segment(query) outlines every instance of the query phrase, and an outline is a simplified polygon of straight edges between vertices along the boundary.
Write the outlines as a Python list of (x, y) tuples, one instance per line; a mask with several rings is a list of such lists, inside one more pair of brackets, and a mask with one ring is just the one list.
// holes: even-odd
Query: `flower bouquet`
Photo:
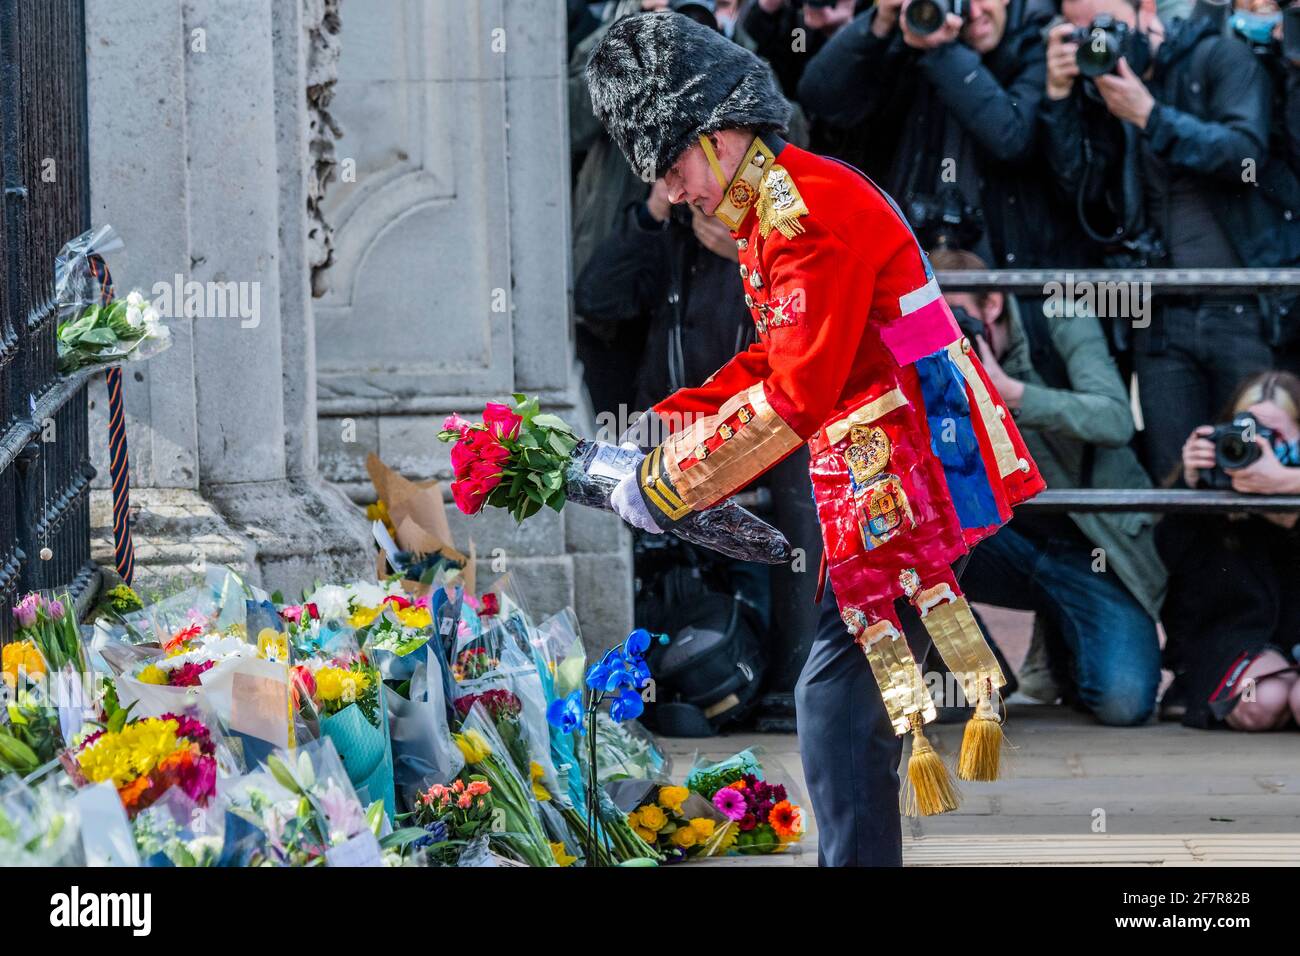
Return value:
[(0, 780), (0, 866), (61, 866), (84, 865), (80, 839), (77, 813), (55, 782), (47, 780), (33, 787), (13, 776)]
[[(467, 515), (477, 514), (486, 505), (505, 508), (520, 522), (547, 506), (559, 512), (567, 501), (610, 511), (609, 496), (620, 480), (636, 470), (643, 456), (639, 450), (579, 439), (558, 416), (540, 413), (538, 399), (515, 394), (513, 407), (498, 403), (487, 403), (481, 424), (472, 423), (454, 414), (445, 419), (438, 438), (452, 443), (451, 462), (455, 477), (451, 487), (456, 506)], [(694, 512), (672, 528), (673, 535), (738, 559), (774, 564), (789, 562), (793, 553), (788, 541), (780, 532), (729, 499), (703, 511)]]
[(170, 329), (162, 322), (158, 310), (144, 299), (139, 290), (134, 290), (124, 299), (116, 299), (106, 305), (95, 304), (88, 307), (75, 318), (60, 323), (57, 330), (58, 358), (59, 370), (66, 373), (91, 365), (107, 365), (150, 358), (162, 352), (171, 344)]
[(789, 801), (785, 786), (764, 781), (761, 766), (750, 750), (743, 752), (723, 762), (694, 770), (687, 778), (687, 788), (708, 799), (727, 821), (705, 845), (704, 853), (711, 856), (731, 852), (746, 854), (766, 854), (780, 852), (801, 839), (806, 829), (802, 808)]
[(55, 297), (59, 323), (57, 330), (58, 363), (60, 371), (69, 372), (86, 366), (115, 364), (123, 361), (144, 359), (161, 352), (170, 345), (170, 331), (162, 322), (158, 310), (148, 303), (138, 290), (106, 305), (101, 303), (96, 283), (104, 281), (105, 276), (94, 268), (95, 260), (122, 247), (121, 239), (112, 227), (105, 225), (88, 230), (67, 243), (55, 257)]
[[(19, 601), (12, 611), (17, 625), (14, 642), (3, 649), (5, 686), (35, 685), (31, 694), (19, 703), (26, 714), (18, 715), (10, 709), (11, 724), (21, 725), (20, 716), (31, 716), (36, 709), (47, 710), (57, 714), (59, 731), (64, 741), (68, 741), (81, 729), (85, 719), (95, 708), (91, 689), (84, 677), (89, 671), (70, 595), (48, 596), (33, 591)], [(20, 671), (25, 679), (19, 682)]]
[(116, 678), (117, 697), (123, 706), (136, 703), (136, 713), (156, 715), (183, 708), (198, 699), (204, 700), (222, 720), (229, 721), (232, 713), (231, 688), (235, 674), (242, 662), (260, 656), (258, 647), (243, 640), (243, 625), (230, 625), (224, 632), (206, 631), (197, 624), (178, 630), (163, 642), (160, 655), (138, 662)]
[(294, 668), (295, 682), (300, 691), (300, 706), (315, 712), (321, 736), (332, 741), (352, 783), (363, 801), (382, 800), (385, 811), (391, 820), (396, 811), (392, 757), (383, 684), (378, 671), (363, 651), (356, 650), (328, 659), (316, 658)]
[(268, 758), (265, 772), (258, 771), (233, 781), (222, 791), (229, 801), (221, 863), (225, 865), (269, 866), (382, 865), (385, 845), (377, 839), (385, 815), (379, 800), (365, 808), (350, 783), (331, 741), (323, 740), (298, 749), (294, 755), (279, 751)]
[(637, 836), (660, 851), (668, 862), (678, 862), (691, 857), (705, 855), (707, 848), (713, 841), (720, 824), (726, 824), (726, 819), (700, 796), (681, 786), (665, 785), (653, 790), (647, 800), (627, 816), (627, 821)]
[(87, 736), (70, 758), (69, 772), (85, 785), (111, 780), (130, 818), (157, 801), (170, 787), (177, 786), (198, 805), (204, 806), (215, 792), (217, 773), (216, 748), (207, 726), (191, 716), (173, 713), (130, 720), (126, 709), (118, 709), (110, 718), (105, 728)]
[(494, 808), (500, 811), (500, 827), (493, 827), (492, 840), (498, 843), (513, 857), (530, 866), (539, 867), (553, 866), (555, 862), (546, 833), (539, 819), (536, 800), (530, 786), (515, 768), (489, 716), (480, 705), (472, 708), (466, 716), (460, 733), (453, 736), (462, 753), (469, 773), (481, 775), (492, 788)]
[(428, 833), (409, 845), (414, 849), (423, 850), (440, 865), (455, 866), (466, 846), (488, 838), (494, 819), (494, 802), (492, 786), (485, 775), (470, 774), (468, 780), (456, 779), (450, 786), (434, 784), (416, 796), (411, 816), (414, 824)]

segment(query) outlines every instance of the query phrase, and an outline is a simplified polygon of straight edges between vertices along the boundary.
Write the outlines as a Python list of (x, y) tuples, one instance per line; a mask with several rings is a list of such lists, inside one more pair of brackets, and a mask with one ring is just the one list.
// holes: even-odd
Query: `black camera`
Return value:
[(904, 15), (908, 28), (914, 33), (923, 36), (933, 34), (943, 27), (947, 17), (950, 13), (958, 16), (965, 22), (969, 17), (968, 0), (913, 0), (906, 8)]
[(1141, 77), (1149, 64), (1150, 47), (1147, 36), (1108, 14), (1098, 14), (1089, 26), (1076, 29), (1069, 39), (1078, 45), (1076, 60), (1080, 72), (1084, 77), (1093, 78), (1116, 72), (1120, 58), (1125, 58), (1135, 73)]
[(985, 226), (982, 210), (968, 203), (955, 184), (949, 184), (937, 194), (909, 194), (905, 203), (908, 220), (924, 249), (972, 249), (983, 235)]
[(985, 332), (983, 322), (968, 312), (963, 306), (952, 306), (950, 310), (963, 335), (972, 342), (978, 337), (984, 336)]
[(1216, 465), (1211, 469), (1202, 471), (1199, 480), (1200, 486), (1215, 489), (1232, 489), (1232, 479), (1224, 469), (1238, 469), (1247, 467), (1261, 458), (1262, 452), (1254, 438), (1259, 437), (1271, 443), (1276, 436), (1274, 430), (1260, 424), (1251, 412), (1241, 412), (1235, 416), (1231, 422), (1216, 425), (1209, 439), (1214, 444)]

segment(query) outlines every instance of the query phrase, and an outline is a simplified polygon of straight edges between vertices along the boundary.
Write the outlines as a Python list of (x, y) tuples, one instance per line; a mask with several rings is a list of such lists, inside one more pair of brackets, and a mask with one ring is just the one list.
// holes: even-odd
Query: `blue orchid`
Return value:
[(631, 632), (625, 642), (626, 653), (635, 658), (641, 658), (649, 648), (651, 641), (651, 636), (645, 628), (638, 628)]
[(584, 731), (581, 691), (575, 690), (565, 698), (553, 700), (547, 708), (547, 721), (563, 734), (576, 733), (582, 735)]
[(644, 712), (644, 703), (639, 693), (631, 689), (623, 689), (610, 703), (610, 717), (616, 722), (621, 722), (639, 717)]

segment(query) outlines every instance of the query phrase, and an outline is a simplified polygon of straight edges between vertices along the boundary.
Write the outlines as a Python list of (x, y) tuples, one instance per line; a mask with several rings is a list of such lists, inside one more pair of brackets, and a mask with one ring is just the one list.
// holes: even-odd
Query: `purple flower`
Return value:
[(39, 594), (34, 592), (29, 594), (18, 603), (13, 612), (21, 628), (30, 628), (35, 625), (41, 606), (41, 599)]
[(743, 818), (747, 811), (746, 802), (742, 794), (738, 791), (726, 786), (715, 793), (712, 801), (715, 807), (730, 820), (737, 821)]
[(62, 602), (57, 600), (52, 600), (48, 606), (49, 613), (54, 621), (61, 620), (65, 612)]

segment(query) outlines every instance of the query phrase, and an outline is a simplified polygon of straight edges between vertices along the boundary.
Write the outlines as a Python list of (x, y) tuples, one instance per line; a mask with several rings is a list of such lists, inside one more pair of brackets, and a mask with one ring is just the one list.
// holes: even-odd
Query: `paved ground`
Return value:
[[(1121, 729), (1100, 727), (1085, 716), (1057, 706), (1014, 704), (1009, 706), (1007, 772), (1003, 780), (986, 784), (963, 784), (963, 807), (951, 814), (904, 821), (904, 863), (910, 865), (1092, 865), (1300, 864), (1300, 731), (1258, 735), (1195, 731), (1171, 723)], [(803, 794), (803, 772), (794, 735), (740, 734), (699, 740), (661, 738), (680, 776), (688, 769), (696, 752), (705, 759), (720, 759), (751, 745), (760, 748), (769, 773), (793, 784), (795, 792)], [(809, 834), (797, 853), (776, 857), (732, 857), (708, 865), (816, 865), (816, 823), (812, 819)], [(963, 729), (960, 723), (927, 727), (928, 736), (951, 765)]]

